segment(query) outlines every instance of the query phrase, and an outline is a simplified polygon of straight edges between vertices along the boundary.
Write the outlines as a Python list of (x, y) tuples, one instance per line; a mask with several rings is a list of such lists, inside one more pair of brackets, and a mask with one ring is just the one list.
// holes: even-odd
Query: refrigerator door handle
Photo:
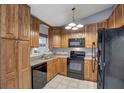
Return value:
[(96, 57), (95, 52), (96, 52), (95, 49), (95, 42), (92, 42), (92, 63), (91, 61), (92, 70), (93, 74), (95, 71), (95, 67), (96, 59), (95, 55)]

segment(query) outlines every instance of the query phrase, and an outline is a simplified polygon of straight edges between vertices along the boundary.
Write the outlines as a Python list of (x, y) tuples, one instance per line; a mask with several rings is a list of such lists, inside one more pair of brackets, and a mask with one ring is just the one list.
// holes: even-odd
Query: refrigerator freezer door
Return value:
[(105, 57), (104, 59), (105, 55), (105, 49), (104, 48), (105, 44), (105, 40), (104, 42), (105, 38), (104, 40), (105, 36), (105, 29), (101, 29), (103, 30), (98, 31), (98, 74), (97, 87), (98, 89), (102, 89), (104, 85), (104, 77), (103, 79), (104, 75), (104, 68), (103, 64), (106, 64), (104, 63), (105, 61)]
[(104, 82), (104, 88), (111, 89), (124, 89), (124, 71), (123, 73), (124, 69), (124, 29), (111, 29), (107, 31), (106, 30), (105, 41), (105, 72), (104, 79), (105, 77)]

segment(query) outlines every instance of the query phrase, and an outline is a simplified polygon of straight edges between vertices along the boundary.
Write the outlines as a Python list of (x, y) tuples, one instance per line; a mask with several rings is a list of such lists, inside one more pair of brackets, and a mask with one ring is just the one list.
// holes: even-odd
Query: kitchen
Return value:
[[(25, 88), (28, 89), (98, 89), (103, 89), (124, 88), (124, 82), (123, 78), (124, 74), (119, 72), (124, 67), (122, 64), (123, 56), (120, 57), (116, 55), (107, 55), (108, 51), (109, 51), (115, 54), (117, 53), (117, 49), (120, 51), (120, 55), (124, 53), (118, 48), (123, 48), (123, 38), (119, 42), (115, 39), (116, 43), (107, 42), (108, 38), (105, 37), (110, 35), (109, 29), (112, 35), (116, 30), (115, 38), (118, 34), (118, 38), (123, 37), (124, 13), (124, 4), (113, 5), (115, 4), (97, 5), (98, 4), (92, 5), (79, 4), (73, 5), (53, 5), (31, 4), (27, 5), (23, 4), (13, 4), (9, 5), (1, 4), (0, 7), (0, 68), (0, 89), (9, 89), (13, 88), (21, 89)], [(104, 59), (108, 59), (107, 57), (113, 58), (113, 64), (109, 69), (109, 76), (111, 80), (107, 77), (108, 73), (102, 65), (106, 63)], [(79, 20), (79, 24), (84, 24), (78, 29), (71, 29), (66, 27), (69, 22), (75, 22), (75, 20)], [(115, 47), (115, 48), (111, 46), (113, 50), (116, 50), (115, 52), (111, 51), (111, 48), (105, 45), (110, 44), (110, 43), (114, 45), (118, 44), (122, 47)], [(113, 67), (118, 68), (118, 74), (112, 72)], [(114, 60), (120, 61), (120, 65), (116, 67), (117, 63), (114, 63)], [(51, 14), (50, 11), (55, 11), (59, 14)], [(83, 10), (85, 7), (88, 11), (90, 8), (90, 13)], [(116, 79), (120, 78), (118, 81), (110, 77), (115, 76)], [(45, 8), (48, 8), (48, 12), (44, 11)], [(108, 50), (104, 50), (106, 46)], [(111, 34), (110, 37), (114, 38)], [(53, 20), (57, 18), (59, 20)], [(41, 21), (44, 19), (45, 21)], [(116, 59), (120, 58), (120, 60)], [(105, 53), (107, 56), (106, 58)]]

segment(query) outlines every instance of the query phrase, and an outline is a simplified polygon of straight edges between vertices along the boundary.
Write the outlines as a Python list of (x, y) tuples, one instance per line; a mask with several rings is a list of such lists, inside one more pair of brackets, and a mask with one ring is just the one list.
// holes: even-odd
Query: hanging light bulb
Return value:
[(83, 26), (82, 24), (79, 24), (75, 27), (80, 28), (84, 27)]
[(73, 27), (67, 26), (64, 28), (68, 30), (72, 28)]
[(73, 22), (68, 25), (71, 27), (73, 27), (77, 25)]
[(72, 30), (78, 30), (78, 28), (77, 27), (73, 27)]
[(68, 30), (70, 29), (74, 30), (78, 30), (78, 29), (83, 27), (83, 25), (82, 24), (78, 24), (78, 26), (75, 22), (75, 8), (72, 8), (72, 14), (73, 12), (72, 18), (72, 20), (73, 18), (72, 23), (68, 24), (69, 25), (64, 28)]

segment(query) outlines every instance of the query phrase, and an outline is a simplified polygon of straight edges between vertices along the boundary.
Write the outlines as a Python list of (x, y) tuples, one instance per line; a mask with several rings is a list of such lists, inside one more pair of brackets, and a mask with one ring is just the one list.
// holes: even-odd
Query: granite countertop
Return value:
[(31, 66), (34, 66), (40, 64), (45, 63), (49, 61), (60, 57), (63, 58), (68, 58), (68, 56), (66, 55), (56, 55), (52, 57), (47, 59), (41, 59), (41, 56), (37, 56), (33, 57), (30, 58), (30, 62)]
[(91, 55), (87, 55), (87, 57), (86, 55), (84, 59), (87, 60), (91, 60), (92, 58), (92, 56)]
[[(45, 63), (49, 61), (60, 57), (61, 58), (68, 58), (70, 56), (66, 55), (54, 55), (53, 57), (46, 59), (41, 59), (41, 56), (35, 56), (30, 58), (30, 62), (31, 66), (39, 65), (40, 64)], [(91, 60), (92, 58), (92, 56), (90, 55), (86, 55), (85, 58), (85, 60)]]

